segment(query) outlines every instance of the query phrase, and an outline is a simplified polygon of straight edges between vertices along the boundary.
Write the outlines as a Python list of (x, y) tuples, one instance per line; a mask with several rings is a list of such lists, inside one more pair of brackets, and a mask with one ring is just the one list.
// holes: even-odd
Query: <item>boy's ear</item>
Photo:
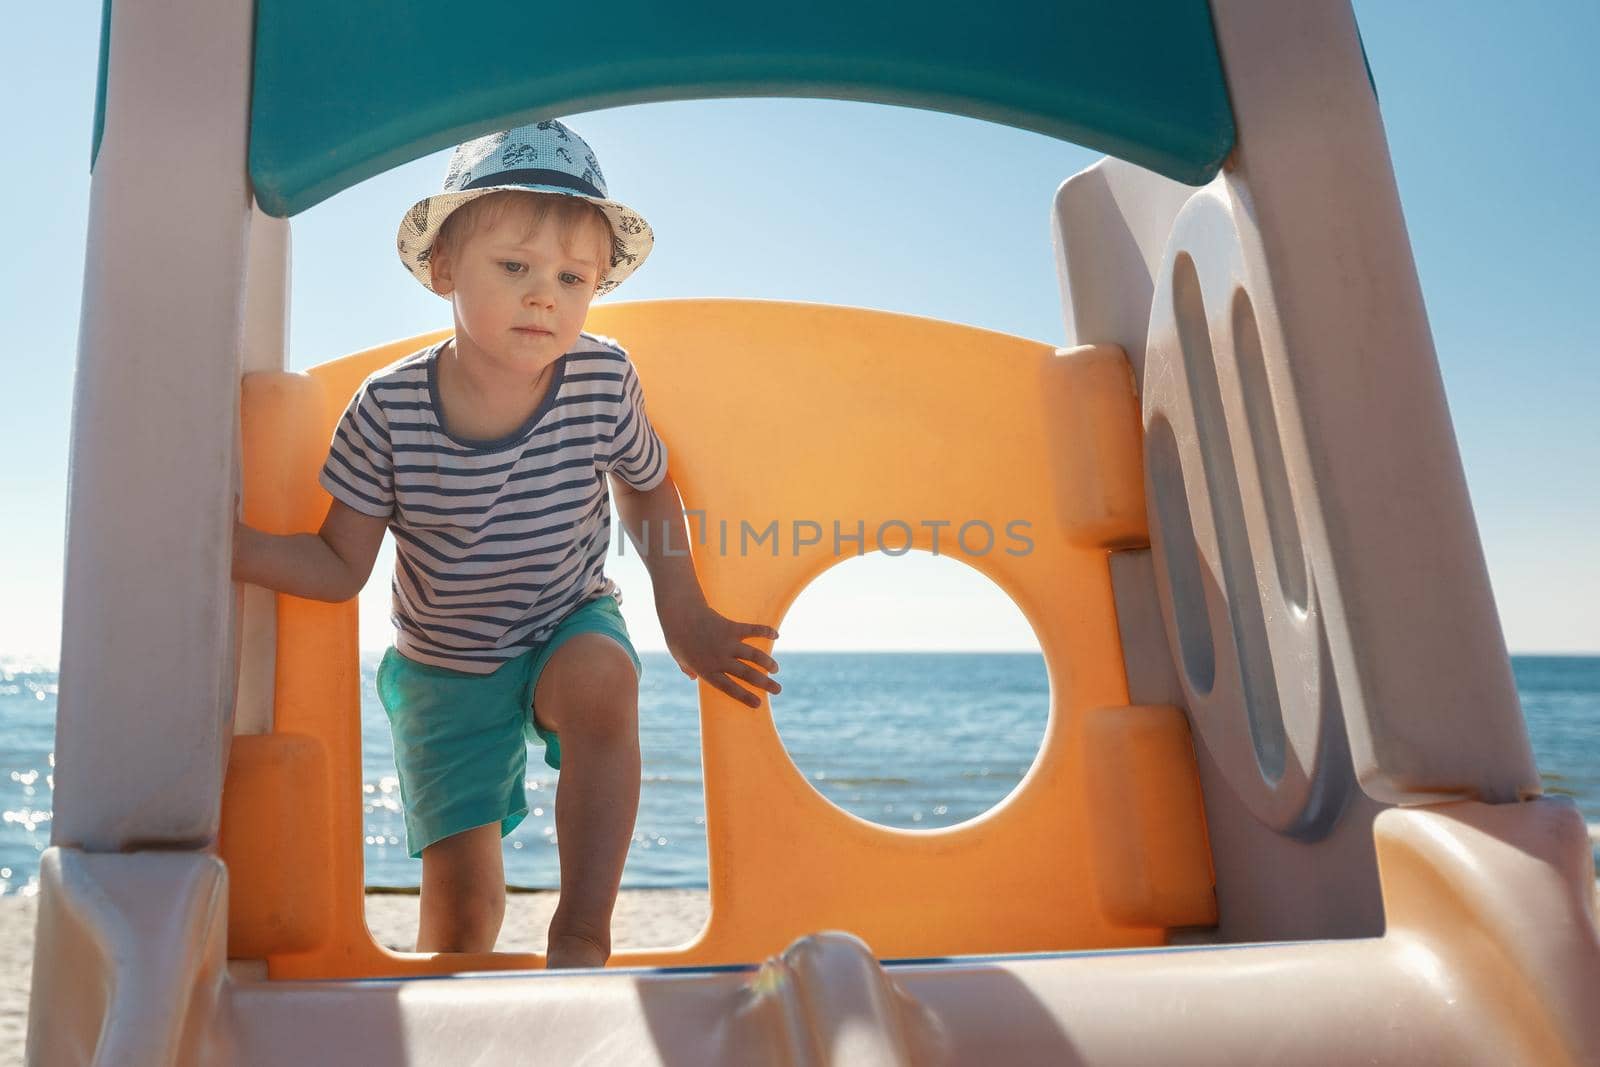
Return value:
[(430, 255), (430, 271), (435, 292), (442, 296), (448, 295), (453, 289), (453, 280), (451, 274), (451, 268), (448, 257), (436, 241)]

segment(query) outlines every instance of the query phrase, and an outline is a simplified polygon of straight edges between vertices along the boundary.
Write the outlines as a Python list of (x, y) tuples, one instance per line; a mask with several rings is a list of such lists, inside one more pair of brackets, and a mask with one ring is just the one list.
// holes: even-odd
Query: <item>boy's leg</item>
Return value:
[(561, 886), (560, 899), (549, 929), (547, 967), (602, 965), (610, 955), (610, 921), (637, 813), (640, 783), (640, 760), (637, 713), (638, 677), (630, 656), (615, 640), (598, 633), (578, 633), (559, 646), (544, 667), (535, 686), (534, 705), (537, 724), (560, 735), (561, 765), (555, 810)]
[(505, 907), (505, 884), (499, 821), (456, 833), (422, 849), (423, 872), (420, 905), (420, 920), (416, 952), (492, 952), (501, 928)]

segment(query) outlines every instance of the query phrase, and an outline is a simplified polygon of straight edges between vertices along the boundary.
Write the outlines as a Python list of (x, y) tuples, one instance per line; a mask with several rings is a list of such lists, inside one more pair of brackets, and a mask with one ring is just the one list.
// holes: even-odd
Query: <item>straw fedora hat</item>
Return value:
[(611, 263), (596, 287), (596, 297), (610, 291), (639, 267), (653, 247), (653, 232), (643, 217), (629, 207), (609, 198), (598, 161), (586, 141), (562, 123), (552, 119), (489, 134), (460, 144), (453, 153), (441, 192), (418, 201), (404, 214), (397, 236), (397, 249), (402, 262), (414, 277), (431, 291), (435, 291), (429, 262), (435, 240), (448, 216), (466, 203), (494, 192), (513, 190), (571, 196), (593, 203), (605, 216), (611, 227)]

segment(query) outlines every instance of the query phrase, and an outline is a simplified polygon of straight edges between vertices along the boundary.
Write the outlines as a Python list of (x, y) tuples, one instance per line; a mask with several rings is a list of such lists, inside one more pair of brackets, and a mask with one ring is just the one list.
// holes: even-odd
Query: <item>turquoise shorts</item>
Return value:
[(533, 713), (533, 693), (543, 669), (557, 648), (578, 633), (601, 633), (612, 638), (624, 648), (640, 675), (643, 669), (613, 595), (605, 595), (579, 605), (558, 624), (546, 641), (520, 653), (489, 674), (474, 674), (418, 663), (390, 647), (378, 668), (376, 686), (390, 722), (410, 857), (419, 859), (425, 847), (458, 832), (499, 821), (502, 837), (512, 832), (528, 813), (525, 787), (527, 744), (541, 738), (548, 766), (560, 769), (560, 748), (557, 734), (537, 726)]

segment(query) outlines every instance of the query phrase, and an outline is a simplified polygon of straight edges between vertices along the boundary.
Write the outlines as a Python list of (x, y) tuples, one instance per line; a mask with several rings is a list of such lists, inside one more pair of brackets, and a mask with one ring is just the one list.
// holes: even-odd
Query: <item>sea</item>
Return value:
[[(962, 823), (993, 807), (1016, 787), (1040, 748), (1047, 714), (1049, 685), (1039, 653), (863, 653), (789, 652), (780, 659), (784, 692), (772, 698), (773, 717), (789, 754), (813, 787), (840, 807), (892, 828), (929, 829)], [(629, 888), (706, 886), (707, 868), (696, 684), (684, 677), (666, 653), (645, 653), (640, 706), (643, 780), (639, 812), (622, 883)], [(0, 895), (36, 893), (39, 856), (50, 838), (57, 680), (56, 672), (0, 658)], [(1600, 864), (1600, 657), (1515, 656), (1512, 664), (1544, 791), (1571, 797), (1583, 814)], [(407, 855), (401, 804), (387, 722), (374, 690), (375, 655), (362, 657), (363, 829), (366, 879), (369, 886), (410, 887), (420, 882), (421, 864)], [(514, 887), (555, 888), (559, 880), (555, 806), (557, 775), (531, 749), (526, 782), (530, 814), (504, 843), (506, 881)]]

